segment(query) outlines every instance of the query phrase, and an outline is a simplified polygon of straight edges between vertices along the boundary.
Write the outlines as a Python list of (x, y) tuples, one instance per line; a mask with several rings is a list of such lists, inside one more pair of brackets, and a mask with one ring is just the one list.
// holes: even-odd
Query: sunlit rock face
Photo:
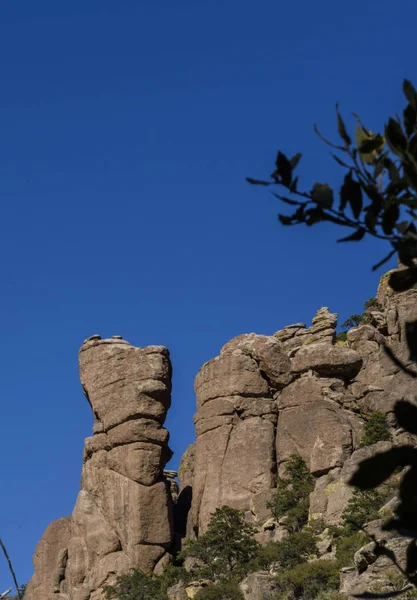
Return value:
[(118, 337), (108, 339), (92, 336), (82, 346), (79, 353), (80, 380), (94, 415), (93, 436), (85, 440), (81, 483), (81, 487), (72, 516), (49, 526), (35, 554), (35, 572), (25, 596), (31, 600), (95, 600), (101, 598), (103, 586), (113, 582), (116, 574), (135, 567), (149, 574), (168, 561), (167, 553), (173, 538), (171, 489), (163, 470), (172, 453), (168, 446), (168, 432), (163, 425), (170, 404), (171, 386), (171, 366), (168, 349), (158, 346), (136, 348)]

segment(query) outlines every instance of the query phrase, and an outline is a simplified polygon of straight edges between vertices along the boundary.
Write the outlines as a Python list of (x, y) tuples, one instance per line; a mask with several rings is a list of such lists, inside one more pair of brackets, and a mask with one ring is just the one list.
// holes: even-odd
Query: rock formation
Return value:
[[(266, 506), (292, 454), (302, 455), (316, 481), (310, 500), (310, 519), (323, 519), (326, 524), (338, 524), (353, 492), (347, 482), (362, 459), (394, 445), (417, 442), (396, 427), (393, 409), (398, 399), (415, 400), (409, 377), (385, 354), (386, 345), (413, 369), (415, 365), (410, 362), (405, 341), (405, 322), (417, 319), (417, 290), (395, 295), (387, 286), (387, 276), (382, 276), (376, 304), (367, 311), (365, 322), (350, 330), (344, 342), (336, 339), (337, 315), (322, 307), (313, 319), (311, 328), (302, 323), (287, 326), (272, 335), (244, 334), (233, 339), (221, 349), (219, 355), (202, 366), (194, 381), (198, 409), (195, 415), (196, 442), (187, 449), (179, 466), (180, 494), (175, 481), (176, 472), (163, 470), (171, 455), (163, 423), (170, 404), (171, 370), (168, 351), (162, 347), (135, 348), (120, 338), (101, 340), (98, 335), (88, 339), (80, 349), (80, 380), (95, 417), (93, 436), (85, 440), (81, 488), (72, 516), (50, 524), (34, 555), (35, 574), (27, 589), (25, 600), (101, 600), (103, 586), (113, 581), (116, 574), (135, 566), (147, 573), (160, 573), (184, 538), (204, 534), (214, 509), (226, 505), (245, 511), (246, 518), (259, 526), (258, 540), (280, 539)], [(371, 580), (380, 580), (386, 565), (381, 557), (373, 556), (371, 547), (357, 555), (357, 567), (342, 572), (342, 591), (351, 594), (364, 591)], [(393, 440), (361, 448), (359, 442), (365, 420), (376, 410), (386, 413)], [(254, 589), (269, 587), (268, 577), (254, 574), (242, 585), (249, 600)], [(390, 538), (387, 543), (404, 551), (404, 540)], [(183, 599), (185, 591), (177, 585), (171, 596)], [(324, 555), (330, 542), (324, 538), (320, 541)], [(172, 504), (176, 527), (173, 532)]]
[(94, 419), (93, 436), (85, 440), (81, 487), (72, 516), (52, 523), (47, 529), (37, 548), (34, 560), (35, 574), (28, 586), (25, 596), (25, 600), (95, 600), (102, 597), (102, 587), (112, 582), (116, 574), (135, 566), (147, 573), (160, 570), (167, 561), (167, 553), (173, 538), (170, 487), (162, 471), (171, 455), (168, 445), (168, 431), (162, 427), (170, 404), (171, 382), (171, 365), (167, 349), (159, 346), (136, 348), (118, 337), (106, 340), (94, 335), (82, 345), (79, 355), (80, 376), (84, 392), (92, 408)]

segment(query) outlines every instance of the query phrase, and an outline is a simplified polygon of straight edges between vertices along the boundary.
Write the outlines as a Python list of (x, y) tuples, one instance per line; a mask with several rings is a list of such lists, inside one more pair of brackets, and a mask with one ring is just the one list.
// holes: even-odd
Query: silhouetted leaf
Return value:
[(395, 511), (403, 526), (410, 530), (415, 531), (417, 530), (417, 515), (416, 511), (417, 499), (417, 471), (414, 457), (414, 461), (410, 461), (412, 464), (411, 468), (403, 475), (400, 485), (399, 492), (400, 503)]
[(283, 153), (279, 151), (277, 157), (276, 162), (277, 172), (280, 178), (283, 185), (285, 186), (289, 186), (291, 182), (292, 178), (292, 170), (291, 163)]
[(278, 199), (289, 205), (298, 206), (300, 206), (301, 203), (298, 201), (293, 200), (287, 197), (279, 195), (273, 192), (271, 193)]
[(407, 290), (411, 288), (417, 281), (417, 268), (412, 267), (412, 268), (405, 269), (392, 273), (389, 277), (388, 281), (389, 285), (394, 291), (398, 292), (402, 292)]
[(397, 422), (400, 427), (402, 427), (411, 433), (417, 434), (417, 407), (406, 401), (403, 400), (396, 402), (394, 411)]
[(408, 80), (404, 80), (403, 85), (403, 91), (408, 101), (413, 107), (417, 109), (417, 93), (414, 87), (410, 81)]
[(390, 235), (399, 217), (400, 213), (399, 208), (394, 199), (392, 199), (390, 204), (384, 213), (382, 219), (382, 229), (386, 235)]
[(398, 122), (391, 118), (390, 117), (388, 124), (385, 128), (385, 137), (390, 148), (392, 152), (393, 152), (402, 158), (407, 147), (407, 140), (402, 130), (401, 126)]
[(315, 224), (324, 220), (324, 214), (321, 208), (313, 208), (306, 211), (306, 219), (305, 221), (308, 226)]
[(415, 134), (410, 140), (408, 146), (408, 150), (409, 154), (411, 154), (414, 159), (417, 159), (417, 134)]
[(372, 267), (372, 271), (374, 271), (381, 267), (384, 264), (394, 256), (396, 252), (396, 250), (393, 250), (384, 258), (379, 262)]
[(314, 201), (322, 208), (327, 209), (332, 207), (333, 203), (333, 192), (328, 184), (315, 183), (311, 192), (311, 195)]
[(280, 215), (282, 214), (278, 215), (278, 218), (282, 225), (292, 225), (293, 223), (293, 218), (285, 215)]
[(352, 173), (350, 172), (344, 177), (344, 182), (341, 188), (340, 193), (340, 210), (343, 211), (348, 203), (349, 203), (355, 218), (358, 219), (360, 215), (362, 208), (362, 192), (360, 184), (352, 178)]
[(363, 141), (358, 149), (361, 154), (369, 154), (375, 151), (380, 151), (384, 145), (384, 141), (381, 135), (376, 135), (375, 137), (367, 139)]
[(413, 540), (408, 546), (407, 550), (407, 554), (406, 571), (408, 574), (412, 574), (416, 571), (417, 567), (417, 547), (415, 541)]
[(415, 166), (410, 162), (403, 161), (403, 168), (405, 176), (410, 186), (416, 190), (417, 190), (417, 170)]
[(386, 599), (398, 596), (404, 594), (406, 590), (411, 589), (407, 586), (397, 591), (392, 591), (384, 593), (379, 593), (381, 594), (375, 593), (367, 592), (360, 594), (353, 594), (353, 597), (365, 600), (378, 599)]
[(417, 450), (409, 446), (401, 446), (378, 454), (360, 463), (358, 469), (349, 480), (349, 484), (364, 490), (372, 489), (380, 485), (391, 476), (398, 466), (404, 466), (413, 462), (413, 460), (417, 460)]
[(407, 136), (411, 136), (414, 130), (416, 125), (416, 121), (417, 113), (416, 108), (409, 103), (405, 109), (404, 108), (403, 115), (403, 119), (405, 131)]
[(346, 128), (339, 112), (338, 105), (337, 103), (336, 108), (338, 124), (338, 131), (340, 136), (347, 146), (351, 146), (351, 139), (347, 133)]
[(247, 177), (246, 180), (248, 183), (256, 185), (260, 185), (267, 186), (271, 185), (272, 182), (268, 182)]
[(410, 361), (417, 361), (417, 321), (412, 322), (407, 322), (405, 325), (405, 329), (407, 345), (410, 352)]
[(299, 162), (302, 157), (302, 155), (301, 153), (297, 153), (289, 160), (292, 169), (295, 169)]
[(359, 228), (356, 230), (350, 235), (346, 237), (338, 239), (337, 242), (343, 242), (358, 241), (362, 240), (365, 235), (366, 231), (362, 228)]
[(352, 167), (348, 165), (344, 162), (336, 155), (332, 153), (330, 153), (331, 155), (334, 159), (339, 165), (349, 169)]
[(316, 124), (314, 124), (314, 131), (322, 141), (331, 147), (340, 151), (347, 152), (347, 151), (346, 147), (342, 146), (337, 146), (339, 145), (334, 144), (328, 140), (322, 135), (318, 129)]

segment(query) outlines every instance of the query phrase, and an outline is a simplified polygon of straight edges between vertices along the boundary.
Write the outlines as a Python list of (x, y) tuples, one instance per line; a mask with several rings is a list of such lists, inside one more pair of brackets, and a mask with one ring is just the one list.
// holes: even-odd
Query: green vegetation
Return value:
[(292, 568), (280, 571), (276, 578), (277, 583), (281, 592), (289, 593), (294, 597), (298, 598), (302, 597), (305, 600), (314, 600), (320, 593), (338, 589), (339, 585), (339, 565), (336, 561), (322, 560), (311, 562), (305, 562)]
[(167, 600), (167, 596), (166, 589), (161, 578), (146, 575), (137, 569), (133, 569), (128, 573), (123, 574), (118, 577), (115, 586), (108, 586), (105, 588), (106, 600)]
[(388, 501), (390, 495), (387, 489), (383, 490), (378, 490), (372, 489), (363, 491), (356, 488), (352, 496), (349, 501), (347, 506), (342, 515), (345, 525), (347, 531), (355, 531), (361, 529), (365, 523), (379, 518), (378, 510)]
[(290, 534), (281, 541), (277, 542), (271, 542), (260, 548), (253, 564), (253, 568), (266, 569), (271, 568), (274, 564), (278, 564), (283, 568), (290, 568), (308, 560), (310, 557), (315, 556), (317, 552), (314, 534), (309, 530)]
[(201, 589), (195, 596), (196, 600), (244, 600), (244, 596), (239, 587), (238, 583), (234, 581), (223, 581), (218, 583), (209, 585)]
[(267, 506), (271, 511), (274, 518), (278, 520), (285, 516), (285, 527), (291, 532), (299, 532), (307, 522), (309, 509), (309, 494), (314, 490), (314, 479), (310, 473), (303, 459), (297, 455), (292, 455), (285, 466), (286, 476), (278, 478), (276, 494), (272, 501)]
[(364, 433), (360, 443), (362, 447), (371, 445), (377, 442), (391, 439), (391, 438), (385, 413), (379, 412), (374, 412), (371, 416), (369, 420), (365, 424), (364, 429)]
[(200, 560), (203, 565), (198, 571), (199, 576), (214, 580), (235, 577), (242, 577), (247, 573), (249, 564), (255, 557), (259, 549), (259, 543), (252, 538), (255, 531), (253, 526), (245, 522), (244, 512), (225, 506), (216, 510), (211, 519), (207, 532), (195, 540), (187, 541), (180, 555), (180, 560), (191, 557)]
[(362, 531), (356, 531), (348, 535), (342, 535), (338, 541), (337, 539), (336, 550), (336, 558), (341, 567), (345, 567), (353, 565), (354, 553), (367, 543), (368, 538)]

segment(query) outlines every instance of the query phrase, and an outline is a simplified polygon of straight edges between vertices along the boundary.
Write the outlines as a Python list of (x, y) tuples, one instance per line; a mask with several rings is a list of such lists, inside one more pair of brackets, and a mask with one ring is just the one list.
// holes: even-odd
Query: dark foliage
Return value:
[(198, 572), (199, 576), (214, 580), (228, 578), (232, 576), (244, 576), (247, 572), (250, 563), (257, 553), (259, 546), (258, 542), (252, 538), (256, 528), (245, 521), (243, 512), (229, 507), (225, 506), (216, 510), (211, 519), (207, 532), (195, 540), (189, 540), (185, 543), (184, 548), (180, 554), (180, 559), (191, 558), (198, 559), (203, 565)]
[(196, 600), (244, 600), (244, 596), (239, 587), (238, 581), (223, 581), (216, 584), (211, 584), (201, 589), (195, 596)]
[(277, 490), (272, 502), (267, 505), (271, 510), (272, 515), (277, 520), (284, 516), (286, 517), (285, 526), (289, 531), (294, 532), (300, 531), (307, 522), (308, 518), (309, 504), (309, 496), (314, 488), (314, 479), (310, 473), (303, 459), (297, 455), (292, 455), (285, 466), (286, 476), (278, 478), (277, 486)]
[[(417, 287), (417, 229), (415, 225), (417, 214), (417, 92), (409, 80), (404, 80), (403, 91), (407, 102), (401, 117), (389, 118), (382, 134), (375, 134), (368, 130), (356, 114), (355, 145), (349, 135), (336, 105), (338, 132), (342, 143), (335, 144), (325, 139), (315, 126), (316, 133), (333, 151), (331, 155), (346, 172), (339, 193), (339, 205), (335, 205), (335, 194), (327, 183), (315, 183), (309, 191), (301, 191), (295, 171), (301, 156), (300, 152), (290, 160), (280, 151), (270, 181), (248, 179), (249, 183), (284, 188), (284, 193), (272, 192), (277, 199), (295, 209), (291, 215), (279, 214), (279, 221), (286, 226), (303, 224), (310, 227), (324, 221), (353, 230), (350, 234), (339, 239), (339, 242), (358, 242), (368, 235), (383, 240), (391, 247), (389, 253), (372, 267), (375, 271), (396, 254), (404, 267), (389, 274), (388, 284), (394, 292), (400, 293)], [(405, 567), (398, 565), (395, 555), (384, 546), (377, 546), (378, 551), (391, 559), (407, 577), (409, 582), (417, 585), (417, 509), (417, 449), (407, 446), (400, 446), (364, 461), (349, 483), (363, 490), (371, 490), (385, 482), (396, 470), (405, 467), (399, 491), (399, 504), (395, 511), (395, 517), (385, 525), (386, 529), (395, 529), (399, 534), (415, 538), (410, 544)], [(406, 341), (409, 351), (409, 364), (404, 364), (387, 345), (384, 350), (394, 363), (414, 380), (417, 376), (415, 365), (417, 358), (417, 321), (406, 323)], [(398, 424), (411, 434), (417, 431), (417, 407), (403, 400), (397, 404), (395, 411)]]
[(380, 441), (389, 441), (391, 437), (389, 430), (386, 416), (384, 413), (376, 411), (371, 416), (367, 422), (365, 423), (363, 436), (360, 443), (361, 447), (371, 445)]
[(332, 590), (337, 590), (339, 585), (339, 564), (335, 561), (319, 560), (312, 562), (305, 562), (289, 569), (285, 569), (279, 572), (276, 579), (281, 592), (289, 592), (296, 598), (303, 598), (303, 600), (312, 600), (316, 598), (320, 592)]

